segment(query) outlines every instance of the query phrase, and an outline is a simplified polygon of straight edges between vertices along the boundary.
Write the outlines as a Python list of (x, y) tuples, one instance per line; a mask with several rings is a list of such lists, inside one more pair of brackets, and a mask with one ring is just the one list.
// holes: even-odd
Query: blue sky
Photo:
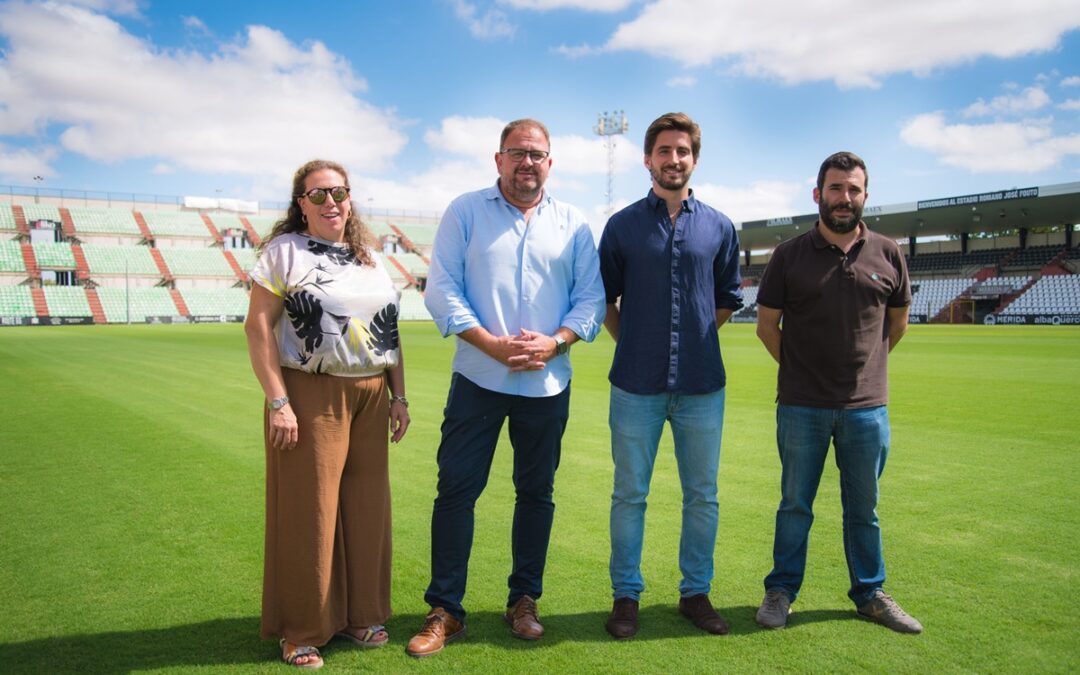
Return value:
[(871, 204), (882, 205), (1007, 188), (1080, 181), (1080, 3), (1075, 0), (906, 0), (838, 4), (819, 0), (732, 2), (701, 0), (454, 0), (337, 3), (102, 0), (71, 2), (0, 2), (0, 182), (21, 186), (271, 201), (287, 200), (291, 173), (305, 160), (318, 156), (339, 160), (350, 169), (356, 201), (374, 208), (441, 210), (454, 195), (493, 183), (499, 130), (510, 119), (527, 116), (545, 121), (553, 135), (551, 193), (580, 207), (599, 228), (604, 221), (607, 160), (602, 141), (591, 131), (599, 112), (622, 109), (629, 119), (629, 133), (616, 142), (615, 205), (643, 197), (649, 185), (640, 146), (647, 123), (664, 112), (681, 109), (696, 119), (704, 130), (702, 156), (692, 182), (699, 196), (739, 221), (812, 212), (811, 187), (820, 160), (837, 149), (854, 150), (869, 163)]

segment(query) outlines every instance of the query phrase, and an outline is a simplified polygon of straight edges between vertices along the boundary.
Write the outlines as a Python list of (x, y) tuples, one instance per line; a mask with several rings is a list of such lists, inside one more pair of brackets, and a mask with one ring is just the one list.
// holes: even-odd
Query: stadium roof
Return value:
[[(1011, 229), (1048, 227), (1080, 223), (1080, 181), (1047, 186), (1013, 189), (882, 206), (867, 206), (862, 217), (870, 228), (895, 239), (949, 235), (978, 232), (993, 232)], [(743, 222), (739, 233), (741, 248), (755, 250), (770, 249), (780, 242), (806, 231), (816, 223), (818, 213), (795, 216)]]

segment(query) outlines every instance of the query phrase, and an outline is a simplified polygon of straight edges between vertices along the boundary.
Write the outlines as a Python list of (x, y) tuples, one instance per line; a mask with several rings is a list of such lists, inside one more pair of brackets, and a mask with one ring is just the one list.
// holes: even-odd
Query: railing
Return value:
[[(179, 196), (103, 191), (81, 190), (35, 186), (0, 185), (0, 201), (16, 202), (16, 197), (30, 198), (35, 203), (53, 204), (62, 207), (74, 206), (142, 209), (183, 210), (184, 197)], [(399, 209), (377, 208), (366, 205), (356, 198), (352, 203), (364, 220), (397, 220), (427, 222), (438, 222), (442, 212), (413, 209)], [(258, 215), (278, 216), (287, 210), (289, 202), (273, 201), (258, 202)], [(187, 209), (205, 213), (231, 212), (224, 209)]]

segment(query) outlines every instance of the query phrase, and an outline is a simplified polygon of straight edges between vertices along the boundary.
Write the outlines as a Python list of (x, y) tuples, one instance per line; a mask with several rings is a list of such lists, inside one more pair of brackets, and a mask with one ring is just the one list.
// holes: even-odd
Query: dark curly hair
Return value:
[(833, 154), (824, 160), (819, 169), (817, 181), (817, 187), (820, 192), (824, 189), (824, 181), (826, 173), (830, 169), (837, 169), (847, 173), (853, 172), (857, 167), (862, 169), (865, 177), (864, 190), (868, 189), (868, 172), (865, 162), (857, 154), (847, 151), (842, 151)]
[[(302, 232), (307, 229), (300, 206), (299, 200), (303, 193), (307, 176), (316, 171), (323, 170), (330, 170), (338, 173), (344, 178), (345, 186), (349, 188), (349, 180), (347, 172), (343, 166), (335, 162), (327, 160), (313, 160), (304, 164), (296, 171), (293, 181), (292, 197), (285, 217), (275, 223), (269, 235), (262, 241), (257, 250), (260, 255), (268, 243), (278, 236), (288, 233)], [(359, 217), (356, 208), (351, 207), (349, 216), (345, 224), (344, 241), (361, 265), (375, 266), (369, 247), (375, 244), (374, 237)]]

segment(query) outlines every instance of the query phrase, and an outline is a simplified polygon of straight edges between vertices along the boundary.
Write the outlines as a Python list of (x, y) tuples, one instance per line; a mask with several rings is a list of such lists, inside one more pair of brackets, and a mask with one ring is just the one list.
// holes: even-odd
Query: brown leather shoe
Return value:
[(538, 640), (544, 635), (544, 629), (539, 620), (536, 603), (534, 599), (526, 595), (521, 597), (513, 606), (509, 607), (504, 615), (505, 621), (510, 625), (512, 635), (518, 638), (526, 640)]
[(447, 643), (465, 635), (466, 626), (448, 613), (443, 608), (435, 607), (427, 616), (421, 630), (409, 642), (405, 650), (412, 657), (424, 657), (439, 653)]
[(706, 593), (693, 596), (680, 598), (679, 605), (679, 612), (691, 620), (696, 627), (709, 633), (723, 636), (729, 632), (729, 624), (713, 608)]
[(613, 609), (605, 625), (606, 631), (616, 639), (627, 639), (634, 636), (638, 630), (638, 618), (639, 604), (637, 600), (625, 597), (614, 600)]

